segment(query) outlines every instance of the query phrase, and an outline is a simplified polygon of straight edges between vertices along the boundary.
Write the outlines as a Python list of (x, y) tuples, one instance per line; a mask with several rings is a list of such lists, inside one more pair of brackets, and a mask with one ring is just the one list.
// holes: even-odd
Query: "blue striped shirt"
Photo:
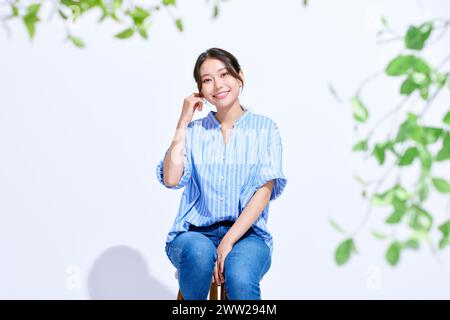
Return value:
[(206, 117), (192, 121), (187, 125), (185, 137), (184, 160), (184, 169), (183, 174), (178, 184), (174, 186), (165, 185), (163, 179), (163, 167), (164, 157), (158, 164), (156, 168), (157, 180), (169, 189), (178, 189), (186, 186), (181, 199), (177, 215), (166, 241), (166, 246), (180, 233), (188, 230), (190, 224), (197, 226), (208, 226), (220, 221), (228, 220), (235, 221), (241, 213), (255, 192), (268, 181), (274, 179), (274, 185), (269, 202), (252, 226), (255, 232), (261, 236), (272, 252), (273, 248), (273, 239), (267, 227), (267, 223), (270, 201), (274, 200), (279, 197), (286, 185), (287, 181), (282, 171), (282, 146), (280, 134), (275, 122), (268, 117), (254, 113), (246, 107), (242, 106), (244, 113), (236, 120), (226, 145), (221, 130), (221, 126), (216, 117), (216, 112), (210, 111)]

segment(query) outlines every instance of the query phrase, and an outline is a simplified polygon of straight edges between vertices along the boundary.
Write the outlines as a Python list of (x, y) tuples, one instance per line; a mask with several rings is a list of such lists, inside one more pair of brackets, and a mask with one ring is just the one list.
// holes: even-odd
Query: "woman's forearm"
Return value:
[(168, 151), (165, 157), (163, 167), (163, 180), (165, 185), (170, 186), (174, 186), (178, 184), (184, 172), (184, 157), (185, 139), (187, 128), (189, 121), (180, 119), (177, 124), (175, 135), (172, 141)]
[(274, 180), (270, 180), (255, 192), (255, 193), (249, 201), (247, 205), (233, 225), (229, 230), (224, 237), (222, 241), (227, 242), (233, 245), (244, 235), (258, 218), (268, 203), (274, 186)]

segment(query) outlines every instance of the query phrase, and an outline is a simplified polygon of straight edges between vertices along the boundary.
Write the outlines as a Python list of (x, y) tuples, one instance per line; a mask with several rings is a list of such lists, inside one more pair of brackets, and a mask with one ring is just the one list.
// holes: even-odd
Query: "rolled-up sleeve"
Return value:
[(257, 190), (270, 180), (274, 179), (274, 186), (270, 197), (270, 201), (274, 200), (279, 197), (285, 188), (287, 180), (282, 171), (282, 155), (283, 151), (280, 133), (276, 124), (273, 121), (267, 136), (267, 147), (264, 151), (260, 162), (258, 166), (258, 172), (256, 178), (256, 184)]
[[(157, 164), (156, 171), (156, 175), (159, 182), (167, 188), (172, 189), (179, 189), (183, 187), (188, 183), (192, 176), (192, 167), (190, 159), (190, 147), (189, 130), (188, 128), (185, 140), (184, 155), (183, 154), (184, 164), (184, 169), (183, 174), (178, 184), (174, 186), (169, 186), (164, 183), (164, 160), (170, 148), (168, 148), (162, 160)], [(176, 153), (176, 151), (172, 151)]]

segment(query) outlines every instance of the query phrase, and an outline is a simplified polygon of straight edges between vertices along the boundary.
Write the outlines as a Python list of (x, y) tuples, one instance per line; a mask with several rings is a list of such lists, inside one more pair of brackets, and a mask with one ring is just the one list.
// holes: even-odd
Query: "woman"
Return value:
[[(284, 190), (287, 180), (282, 172), (282, 144), (277, 126), (270, 118), (253, 113), (247, 108), (240, 105), (238, 97), (244, 83), (242, 70), (236, 58), (224, 49), (212, 48), (199, 55), (194, 68), (194, 76), (199, 92), (185, 97), (175, 136), (163, 159), (157, 166), (157, 178), (166, 188), (177, 189), (185, 186), (178, 213), (166, 240), (166, 252), (173, 265), (178, 269), (180, 289), (185, 300), (207, 299), (211, 281), (225, 285), (228, 300), (261, 299), (259, 282), (270, 266), (273, 247), (272, 238), (266, 226), (270, 201), (276, 199)], [(214, 105), (218, 112), (210, 111), (206, 117), (192, 121), (195, 110), (203, 110), (203, 99)]]

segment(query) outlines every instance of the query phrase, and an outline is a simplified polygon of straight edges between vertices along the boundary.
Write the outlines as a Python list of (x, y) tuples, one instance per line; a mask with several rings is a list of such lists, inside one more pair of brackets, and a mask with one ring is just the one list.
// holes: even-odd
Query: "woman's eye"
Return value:
[[(226, 72), (221, 75), (222, 76), (224, 76), (229, 74), (230, 73)], [(205, 82), (210, 80), (211, 79), (206, 79), (202, 81), (204, 82), (202, 83), (206, 83)]]

